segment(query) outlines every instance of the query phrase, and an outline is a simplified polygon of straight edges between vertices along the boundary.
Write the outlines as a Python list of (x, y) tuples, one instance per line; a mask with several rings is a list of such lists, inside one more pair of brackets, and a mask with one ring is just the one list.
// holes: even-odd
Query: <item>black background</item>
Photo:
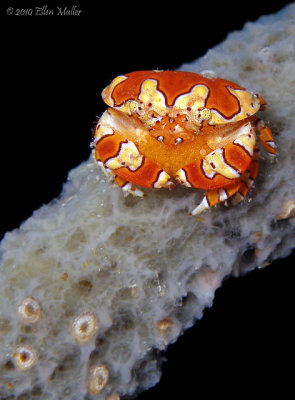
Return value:
[[(6, 231), (14, 229), (36, 209), (58, 196), (70, 170), (88, 158), (93, 126), (105, 108), (99, 93), (115, 76), (139, 69), (174, 69), (205, 54), (207, 49), (219, 43), (233, 30), (240, 30), (246, 21), (255, 21), (260, 15), (277, 12), (289, 1), (278, 1), (274, 3), (253, 1), (229, 3), (196, 2), (129, 2), (125, 3), (99, 2), (96, 6), (73, 0), (68, 6), (76, 5), (83, 13), (79, 16), (26, 16), (6, 15), (6, 8), (22, 9), (46, 6), (55, 10), (55, 5), (62, 7), (64, 2), (12, 1), (5, 3), (1, 15), (3, 104), (1, 138), (1, 238)], [(295, 260), (294, 253), (289, 258), (277, 261), (263, 270), (257, 270), (242, 278), (227, 280), (217, 292), (213, 307), (205, 311), (205, 317), (169, 348), (165, 355), (169, 362), (164, 364), (161, 384), (137, 397), (141, 400), (158, 399), (187, 399), (219, 397), (266, 396), (280, 393), (280, 399), (293, 387), (290, 363), (294, 355), (293, 336), (293, 265)]]

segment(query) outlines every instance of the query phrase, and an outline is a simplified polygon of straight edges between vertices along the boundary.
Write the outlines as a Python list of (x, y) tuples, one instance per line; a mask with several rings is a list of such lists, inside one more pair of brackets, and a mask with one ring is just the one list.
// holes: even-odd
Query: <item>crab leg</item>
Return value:
[[(125, 138), (112, 129), (108, 128), (108, 132), (97, 136), (95, 156), (102, 161), (104, 167), (111, 170), (125, 181), (139, 186), (151, 188), (165, 188), (172, 189), (175, 185), (170, 180), (170, 176), (158, 165), (150, 159), (140, 154), (137, 148), (133, 142)], [(100, 129), (104, 129), (103, 125)], [(130, 190), (134, 191), (131, 187)]]
[(276, 154), (276, 146), (271, 131), (268, 127), (264, 122), (264, 121), (255, 116), (252, 116), (251, 118), (255, 125), (255, 129), (259, 132), (259, 136), (261, 144), (267, 153), (274, 155)]
[(240, 182), (241, 184), (239, 189), (233, 199), (233, 204), (237, 204), (243, 200), (246, 196), (250, 189), (253, 185), (255, 179), (256, 179), (258, 172), (258, 159), (260, 154), (259, 151), (258, 147), (256, 145), (254, 152), (253, 159), (249, 166), (242, 176)]
[(111, 170), (110, 169), (105, 167), (102, 162), (99, 155), (96, 150), (95, 155), (95, 157), (98, 165), (100, 166), (104, 173), (110, 181), (115, 181), (115, 182), (122, 190), (124, 192), (127, 194), (131, 194), (138, 197), (143, 197), (144, 193), (134, 185), (133, 184), (118, 176)]
[(228, 199), (230, 197), (237, 193), (240, 188), (241, 184), (241, 182), (237, 182), (225, 188), (223, 188), (208, 190), (205, 195), (202, 201), (191, 213), (192, 215), (196, 215), (213, 206)]
[(143, 197), (144, 193), (134, 185), (126, 180), (120, 177), (121, 176), (116, 176), (115, 179), (116, 184), (121, 188), (124, 193), (128, 194), (132, 194), (133, 196), (142, 197)]
[(242, 175), (239, 181), (228, 186), (224, 188), (215, 189), (207, 191), (201, 203), (192, 211), (192, 215), (196, 215), (209, 208), (222, 202), (235, 195), (234, 202), (237, 203), (244, 199), (253, 184), (256, 177), (258, 173), (258, 166), (259, 150), (256, 145), (254, 152), (253, 159), (252, 161), (246, 170)]
[(275, 146), (274, 140), (272, 134), (270, 130), (267, 126), (263, 127), (264, 128), (259, 129), (260, 135), (260, 140), (263, 147), (269, 154), (274, 155), (276, 154), (276, 149), (275, 151), (276, 144)]
[(238, 133), (234, 141), (229, 143), (223, 147), (212, 151), (203, 158), (195, 161), (177, 171), (175, 175), (177, 182), (188, 187), (194, 187), (202, 189), (216, 189), (228, 186), (235, 183), (236, 180), (239, 180), (244, 171), (246, 170), (252, 160), (256, 143), (256, 135), (252, 128), (250, 123), (247, 123)]

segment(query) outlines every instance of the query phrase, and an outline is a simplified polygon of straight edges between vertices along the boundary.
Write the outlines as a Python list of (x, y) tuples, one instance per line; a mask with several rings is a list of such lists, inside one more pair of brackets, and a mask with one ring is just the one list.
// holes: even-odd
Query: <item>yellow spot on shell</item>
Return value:
[(77, 342), (81, 343), (85, 343), (90, 341), (98, 330), (99, 326), (98, 321), (96, 315), (92, 312), (84, 312), (74, 319), (74, 320), (71, 327), (71, 332), (72, 336), (76, 339)]
[(38, 302), (34, 298), (30, 297), (29, 297), (24, 300), (23, 301), (18, 308), (18, 314), (23, 321), (28, 324), (32, 324), (35, 323), (41, 318), (42, 314), (42, 310)]
[(107, 384), (109, 380), (109, 372), (107, 368), (102, 364), (99, 364), (93, 368), (90, 375), (90, 379), (89, 388), (90, 394), (98, 394), (104, 389)]
[(31, 346), (27, 345), (18, 345), (15, 352), (13, 355), (13, 361), (17, 369), (23, 371), (31, 369), (36, 363), (37, 361), (37, 354), (35, 350)]

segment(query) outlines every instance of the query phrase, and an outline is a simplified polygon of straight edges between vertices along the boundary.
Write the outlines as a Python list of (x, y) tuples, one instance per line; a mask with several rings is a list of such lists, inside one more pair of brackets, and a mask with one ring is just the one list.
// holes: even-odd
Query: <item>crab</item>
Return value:
[(276, 152), (274, 140), (270, 129), (254, 114), (266, 108), (266, 102), (259, 94), (255, 94), (232, 82), (218, 78), (210, 78), (191, 72), (154, 70), (156, 71), (137, 71), (118, 76), (102, 91), (102, 98), (109, 107), (100, 118), (96, 127), (94, 137), (94, 154), (97, 162), (125, 193), (142, 197), (144, 192), (138, 187), (174, 189), (176, 184), (187, 187), (207, 190), (203, 199), (193, 210), (191, 214), (195, 215), (232, 197), (238, 202), (245, 198), (258, 173), (259, 149), (257, 145), (256, 132), (258, 132), (261, 144), (266, 151), (273, 156)]

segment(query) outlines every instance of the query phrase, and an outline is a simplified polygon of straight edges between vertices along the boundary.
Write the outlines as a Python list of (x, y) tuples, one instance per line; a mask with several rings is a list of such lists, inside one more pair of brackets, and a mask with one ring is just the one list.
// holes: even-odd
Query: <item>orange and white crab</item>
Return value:
[(125, 192), (140, 196), (144, 195), (138, 187), (174, 189), (176, 183), (189, 187), (208, 190), (203, 200), (191, 213), (194, 215), (235, 195), (238, 200), (244, 199), (257, 175), (259, 151), (256, 142), (256, 130), (260, 133), (261, 144), (268, 153), (275, 155), (275, 144), (270, 130), (255, 114), (260, 110), (264, 110), (266, 103), (261, 97), (232, 82), (217, 78), (210, 79), (195, 73), (179, 71), (138, 71), (116, 77), (102, 92), (103, 101), (109, 106), (100, 119), (94, 132), (95, 159)]

